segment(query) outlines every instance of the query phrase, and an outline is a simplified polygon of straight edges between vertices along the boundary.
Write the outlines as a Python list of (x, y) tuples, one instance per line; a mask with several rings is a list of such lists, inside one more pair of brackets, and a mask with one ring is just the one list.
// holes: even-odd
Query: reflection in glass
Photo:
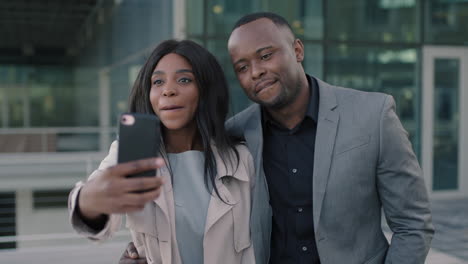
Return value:
[(4, 100), (2, 96), (2, 90), (1, 90), (2, 88), (0, 87), (0, 127), (4, 127), (6, 126), (5, 122), (4, 113), (4, 102), (3, 102)]
[[(225, 36), (230, 33), (236, 21), (244, 15), (255, 12), (262, 11), (268, 11), (277, 13), (283, 16), (290, 24), (295, 34), (299, 37), (309, 39), (320, 39), (323, 34), (323, 27), (322, 4), (322, 0), (293, 0), (289, 1), (279, 0), (266, 1), (244, 0), (235, 1), (221, 0), (207, 0), (206, 20), (207, 36)], [(188, 25), (188, 32), (189, 36), (198, 36), (201, 32), (203, 21), (202, 16), (196, 17), (191, 14), (188, 17), (188, 23), (193, 23), (197, 25)], [(187, 7), (188, 13), (192, 12), (191, 5)], [(194, 12), (202, 13), (197, 8)], [(201, 0), (197, 0), (196, 2), (201, 2)]]
[(56, 148), (55, 152), (69, 152), (90, 151), (99, 151), (99, 133), (62, 133), (56, 135), (56, 143), (55, 141)]
[(464, 44), (468, 44), (468, 2), (466, 1), (431, 0), (427, 2), (426, 8), (425, 31), (426, 41), (432, 43)]
[(230, 114), (235, 114), (245, 109), (251, 103), (245, 94), (240, 86), (232, 66), (231, 60), (227, 50), (227, 39), (221, 39), (217, 40), (212, 40), (208, 41), (206, 48), (217, 58), (223, 69), (230, 89)]
[(413, 43), (419, 40), (419, 1), (415, 0), (401, 0), (397, 1), (387, 0), (356, 0), (352, 1), (330, 0), (326, 1), (327, 7), (327, 31), (330, 39), (345, 41), (349, 40), (356, 41), (372, 41)]
[(419, 157), (420, 145), (420, 114), (419, 110), (420, 102), (420, 92), (418, 80), (418, 54), (415, 48), (391, 48), (352, 46), (341, 44), (339, 45), (331, 45), (327, 51), (326, 58), (326, 81), (332, 84), (368, 91), (383, 92), (392, 95), (397, 103), (396, 111), (404, 127), (409, 133), (411, 142), (416, 153)]
[(203, 33), (203, 28), (204, 8), (203, 10), (204, 5), (204, 3), (203, 5), (204, 0), (191, 0), (189, 1), (185, 1), (186, 7), (186, 29), (189, 34), (198, 35), (202, 35)]
[(435, 59), (434, 70), (434, 112), (433, 165), (433, 190), (452, 190), (458, 188), (458, 157), (459, 127), (459, 105), (458, 101), (459, 95), (459, 77), (460, 63), (458, 59)]
[(303, 63), (304, 69), (307, 74), (311, 75), (320, 79), (324, 78), (323, 77), (323, 53), (322, 46), (317, 44), (312, 44), (304, 43), (305, 49), (305, 55)]
[[(210, 36), (225, 36), (231, 32), (232, 28), (237, 20), (244, 15), (248, 13), (253, 12), (260, 11), (260, 1), (244, 0), (235, 1), (219, 0), (207, 0), (206, 20), (207, 34)], [(194, 33), (190, 32), (188, 33), (191, 35)]]
[[(71, 152), (94, 151), (99, 151), (99, 146), (100, 132), (90, 132), (81, 130), (78, 128), (59, 128), (57, 129), (41, 129), (33, 131), (29, 131), (25, 129), (11, 132), (4, 132), (0, 134), (0, 153), (29, 153), (52, 152)], [(115, 131), (108, 131), (112, 139), (115, 139)], [(91, 130), (98, 130), (97, 128)]]
[[(0, 209), (1, 207), (0, 216), (0, 237), (17, 236), (16, 229), (17, 231), (16, 220), (16, 210), (15, 201), (16, 197), (15, 192), (9, 192), (2, 191), (0, 194)], [(14, 241), (0, 243), (0, 249), (12, 249), (16, 248), (16, 241), (12, 240)]]
[(285, 1), (278, 0), (274, 1), (263, 1), (267, 4), (266, 9), (272, 12), (282, 15), (290, 24), (296, 36), (302, 39), (320, 39), (323, 35), (323, 27), (322, 4), (322, 0), (301, 0)]

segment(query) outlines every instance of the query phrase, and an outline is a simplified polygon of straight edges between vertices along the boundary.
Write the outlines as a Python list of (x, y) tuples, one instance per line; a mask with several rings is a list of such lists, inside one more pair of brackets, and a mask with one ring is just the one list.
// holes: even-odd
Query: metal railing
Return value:
[(55, 152), (69, 152), (98, 151), (105, 151), (101, 146), (107, 146), (111, 143), (101, 141), (109, 141), (115, 138), (116, 127), (43, 127), (39, 128), (33, 127), (25, 128), (0, 128), (0, 153), (32, 153)]

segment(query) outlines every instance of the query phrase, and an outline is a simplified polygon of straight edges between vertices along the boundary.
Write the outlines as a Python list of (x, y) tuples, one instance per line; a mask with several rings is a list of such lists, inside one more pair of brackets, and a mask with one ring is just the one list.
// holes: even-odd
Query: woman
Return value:
[[(161, 119), (163, 143), (162, 155), (165, 159), (167, 166), (162, 166), (159, 160), (144, 160), (126, 164), (116, 164), (117, 142), (112, 144), (109, 154), (102, 162), (99, 168), (91, 175), (86, 183), (78, 183), (70, 195), (69, 207), (72, 224), (77, 231), (94, 240), (105, 239), (118, 229), (121, 217), (116, 213), (127, 213), (126, 226), (130, 229), (135, 246), (140, 256), (146, 256), (148, 263), (255, 263), (253, 249), (250, 242), (249, 220), (250, 216), (250, 196), (254, 171), (252, 158), (246, 147), (235, 143), (225, 132), (224, 123), (228, 110), (228, 88), (222, 69), (212, 54), (194, 42), (186, 40), (182, 41), (168, 40), (157, 46), (139, 73), (130, 97), (130, 112), (155, 114)], [(125, 178), (126, 174), (156, 168), (158, 177), (142, 178)], [(142, 189), (149, 190), (143, 193), (134, 192)]]

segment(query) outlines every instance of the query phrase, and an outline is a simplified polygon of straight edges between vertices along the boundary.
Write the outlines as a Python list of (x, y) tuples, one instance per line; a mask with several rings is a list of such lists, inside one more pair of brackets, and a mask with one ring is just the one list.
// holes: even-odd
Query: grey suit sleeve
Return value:
[(380, 122), (380, 139), (379, 162), (377, 170), (377, 183), (380, 197), (386, 218), (389, 226), (394, 233), (391, 242), (387, 255), (385, 263), (424, 263), (434, 232), (431, 216), (430, 206), (422, 172), (409, 140), (408, 136), (395, 112), (395, 102), (391, 96), (387, 96), (382, 110)]

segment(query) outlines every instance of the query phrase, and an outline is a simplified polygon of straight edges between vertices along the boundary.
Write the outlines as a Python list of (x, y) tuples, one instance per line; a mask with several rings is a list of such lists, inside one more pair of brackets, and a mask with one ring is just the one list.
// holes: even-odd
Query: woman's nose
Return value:
[(162, 96), (174, 96), (176, 94), (175, 90), (171, 88), (166, 88), (168, 89), (164, 89), (162, 94), (164, 95)]

